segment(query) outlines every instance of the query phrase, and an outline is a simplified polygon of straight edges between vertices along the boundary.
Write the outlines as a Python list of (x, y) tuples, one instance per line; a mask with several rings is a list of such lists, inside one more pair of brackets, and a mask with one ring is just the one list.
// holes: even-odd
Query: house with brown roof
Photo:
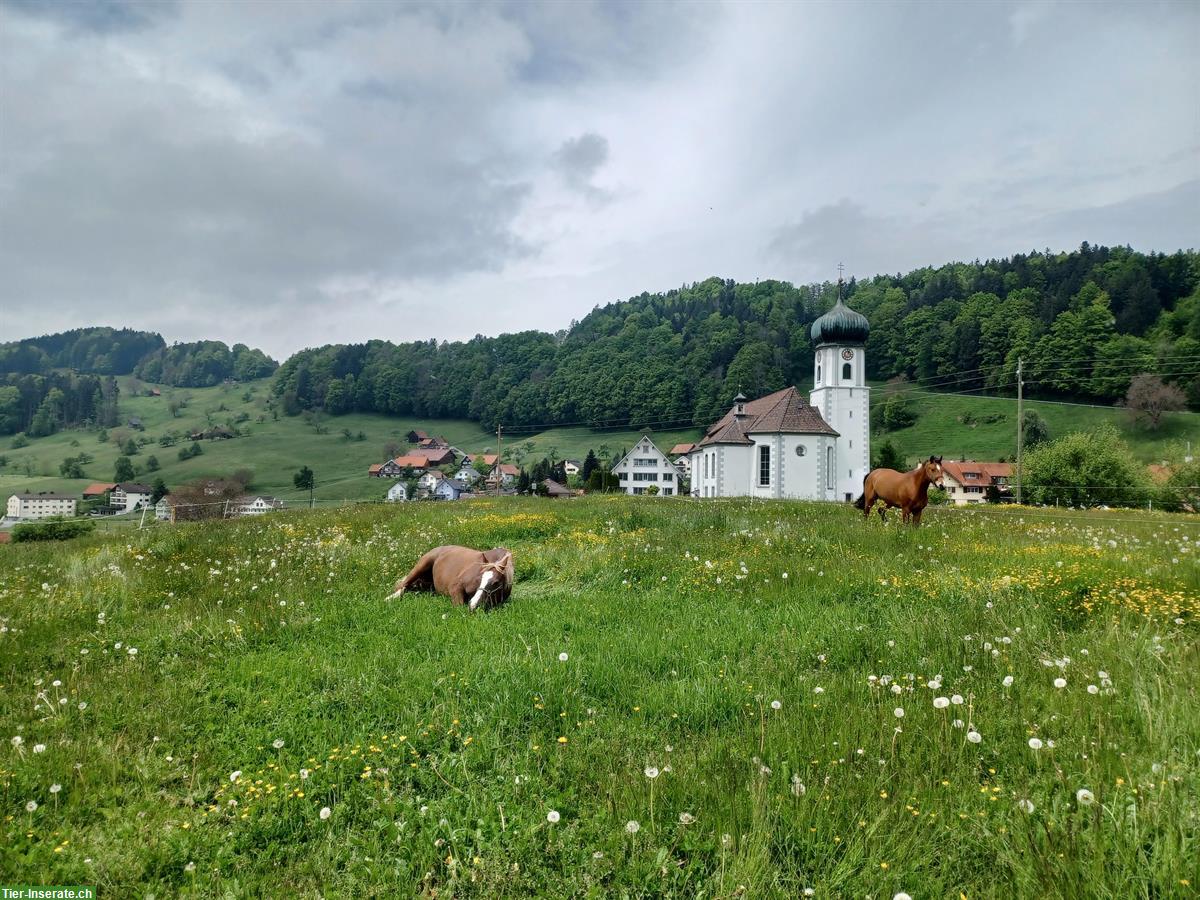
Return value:
[(757, 497), (761, 498), (831, 500), (836, 498), (833, 480), (838, 434), (795, 387), (790, 387), (751, 401), (739, 392), (729, 412), (706, 430), (704, 437), (690, 451), (692, 495), (700, 497)]
[(942, 464), (944, 485), (950, 500), (957, 505), (965, 505), (987, 502), (987, 488), (994, 486), (1001, 497), (1011, 497), (1011, 490), (1009, 484), (1013, 474), (1013, 466), (1007, 463), (964, 460), (958, 461), (944, 460)]
[(427, 460), (427, 465), (433, 466), (452, 465), (456, 459), (455, 451), (447, 447), (431, 447), (421, 446), (411, 451), (410, 456), (420, 457)]
[(86, 487), (82, 492), (82, 499), (87, 500), (100, 498), (116, 487), (116, 483), (94, 483)]
[(490, 487), (494, 488), (498, 479), (502, 487), (506, 488), (515, 484), (520, 475), (520, 469), (515, 465), (502, 463), (494, 466), (487, 476), (485, 483)]
[(694, 442), (676, 443), (668, 452), (667, 455), (673, 462), (676, 468), (683, 477), (690, 477), (690, 453), (696, 446)]
[(567, 499), (575, 497), (576, 493), (572, 490), (561, 484), (551, 479), (545, 479), (542, 483), (544, 490), (543, 496), (552, 499)]
[(429, 435), (425, 431), (413, 429), (406, 434), (406, 440), (411, 443), (415, 444), (428, 439)]

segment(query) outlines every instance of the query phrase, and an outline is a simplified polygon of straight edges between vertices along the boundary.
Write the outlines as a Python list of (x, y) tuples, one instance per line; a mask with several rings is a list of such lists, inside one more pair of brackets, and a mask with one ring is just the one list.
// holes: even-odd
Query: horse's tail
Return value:
[(862, 511), (865, 507), (865, 491), (862, 495), (861, 493), (858, 498), (854, 502), (854, 506)]

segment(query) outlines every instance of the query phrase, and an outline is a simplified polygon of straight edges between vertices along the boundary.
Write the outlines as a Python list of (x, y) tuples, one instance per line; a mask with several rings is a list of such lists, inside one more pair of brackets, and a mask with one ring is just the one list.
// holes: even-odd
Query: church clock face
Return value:
[(854, 354), (852, 349), (847, 348), (842, 350), (841, 355), (843, 359), (848, 361), (852, 359)]

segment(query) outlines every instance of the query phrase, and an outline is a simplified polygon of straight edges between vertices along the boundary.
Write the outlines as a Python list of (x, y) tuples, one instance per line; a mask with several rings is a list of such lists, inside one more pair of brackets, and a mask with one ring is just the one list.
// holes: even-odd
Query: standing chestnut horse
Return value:
[(941, 489), (943, 476), (942, 457), (931, 456), (911, 472), (901, 473), (891, 469), (882, 468), (871, 471), (864, 480), (864, 492), (855, 503), (856, 508), (864, 509), (864, 516), (868, 518), (876, 501), (881, 500), (885, 506), (879, 508), (880, 519), (886, 521), (886, 509), (898, 507), (902, 510), (902, 522), (907, 523), (911, 520), (914, 526), (918, 526), (924, 509), (928, 503), (928, 489), (931, 484)]

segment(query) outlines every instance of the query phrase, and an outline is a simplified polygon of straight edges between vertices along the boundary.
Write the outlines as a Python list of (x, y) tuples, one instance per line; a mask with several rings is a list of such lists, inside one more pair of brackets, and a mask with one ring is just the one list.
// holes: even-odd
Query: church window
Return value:
[(850, 380), (852, 377), (852, 367), (850, 363), (844, 363), (842, 369), (842, 378), (845, 380)]
[(796, 455), (801, 457), (805, 456), (807, 451), (805, 445), (801, 444), (796, 446)]
[(767, 446), (760, 446), (759, 451), (759, 486), (770, 486), (770, 448)]
[(820, 363), (817, 366), (817, 372), (816, 379), (817, 385), (821, 383), (822, 372)]
[(849, 440), (849, 449), (852, 449), (853, 447), (853, 441), (851, 440)]
[(827, 450), (826, 468), (827, 476), (827, 489), (833, 489), (834, 485), (834, 474), (833, 447), (828, 445)]

